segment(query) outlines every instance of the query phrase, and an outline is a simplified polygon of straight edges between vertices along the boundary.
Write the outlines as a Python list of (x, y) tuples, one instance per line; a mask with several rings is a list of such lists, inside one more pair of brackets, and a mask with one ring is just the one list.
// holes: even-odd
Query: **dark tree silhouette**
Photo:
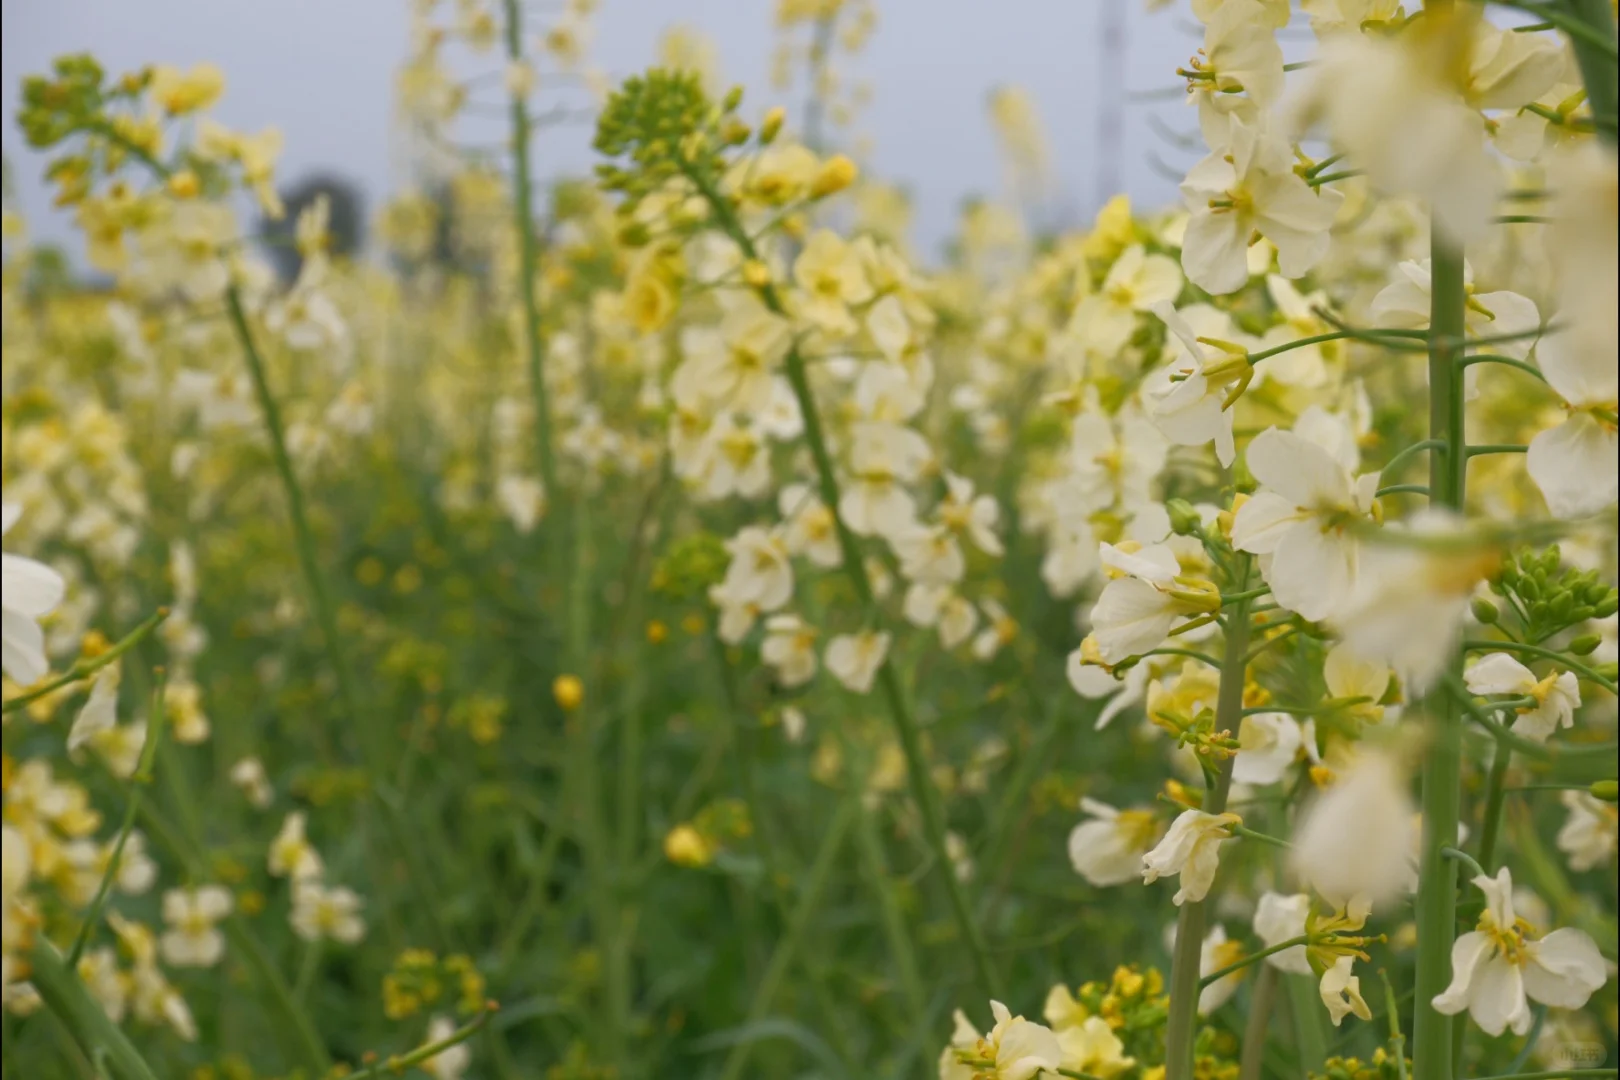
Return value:
[(322, 195), (326, 196), (330, 204), (329, 251), (335, 256), (352, 256), (359, 250), (364, 240), (365, 226), (364, 196), (353, 182), (334, 174), (316, 173), (305, 177), (281, 192), (287, 213), (279, 220), (261, 219), (260, 233), (267, 241), (267, 255), (282, 279), (288, 281), (295, 279), (301, 268), (302, 258), (294, 243), (296, 222), (300, 213)]

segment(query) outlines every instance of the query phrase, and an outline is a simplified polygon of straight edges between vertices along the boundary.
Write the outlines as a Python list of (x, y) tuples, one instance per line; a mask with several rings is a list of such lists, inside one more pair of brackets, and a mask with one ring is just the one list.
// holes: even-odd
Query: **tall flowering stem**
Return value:
[[(946, 888), (953, 915), (973, 960), (981, 991), (990, 997), (1000, 997), (1000, 981), (991, 962), (985, 939), (952, 868), (946, 845), (944, 817), (922, 745), (920, 732), (892, 659), (886, 659), (877, 673), (877, 684), (899, 738), (906, 761), (910, 790), (921, 811), (926, 839)], [(845, 572), (864, 611), (875, 612), (875, 594), (857, 539), (838, 510), (841, 494), (834, 464), (802, 355), (796, 345), (786, 355), (785, 372), (803, 417), (805, 439), (816, 469), (820, 498), (832, 513)], [(685, 174), (711, 208), (720, 227), (750, 261), (759, 259), (756, 247), (724, 196), (700, 170), (687, 168)], [(775, 287), (768, 283), (759, 289), (762, 301), (775, 314), (786, 316), (786, 309)]]
[[(1416, 913), (1418, 952), (1415, 980), (1413, 1059), (1416, 1076), (1452, 1076), (1453, 1021), (1436, 1010), (1431, 1002), (1451, 981), (1450, 951), (1456, 928), (1457, 868), (1442, 852), (1456, 843), (1461, 809), (1462, 713), (1449, 688), (1461, 674), (1461, 653), (1451, 660), (1447, 679), (1427, 699), (1430, 735), (1423, 762), (1421, 786), (1423, 834)], [(1430, 394), (1429, 436), (1437, 446), (1430, 456), (1429, 501), (1438, 510), (1461, 511), (1465, 505), (1467, 465), (1462, 353), (1466, 299), (1463, 250), (1436, 230), (1431, 240), (1432, 282), (1428, 367)]]
[[(1203, 901), (1183, 903), (1178, 917), (1169, 986), (1170, 1003), (1166, 1029), (1165, 1080), (1191, 1080), (1194, 1074), (1194, 1045), (1201, 974), (1201, 950), (1206, 931), (1208, 898)], [(1234, 603), (1227, 614), (1216, 711), (1215, 729), (1236, 732), (1241, 724), (1250, 635), (1250, 597)], [(1215, 766), (1201, 807), (1206, 813), (1221, 814), (1226, 808), (1234, 759), (1226, 757)], [(1246, 587), (1249, 568), (1248, 556), (1238, 555), (1240, 568), (1232, 588), (1241, 593)]]
[[(540, 311), (535, 293), (538, 265), (538, 244), (534, 233), (532, 180), (529, 145), (532, 123), (523, 93), (513, 91), (510, 104), (514, 194), (513, 199), (514, 224), (519, 244), (519, 288), (523, 314), (526, 358), (535, 412), (534, 419), (538, 461), (547, 497), (555, 500), (558, 494), (556, 461), (552, 442), (550, 402), (544, 379), (544, 360), (540, 329)], [(505, 0), (505, 42), (509, 63), (523, 64), (522, 35), (522, 11), (518, 0)]]

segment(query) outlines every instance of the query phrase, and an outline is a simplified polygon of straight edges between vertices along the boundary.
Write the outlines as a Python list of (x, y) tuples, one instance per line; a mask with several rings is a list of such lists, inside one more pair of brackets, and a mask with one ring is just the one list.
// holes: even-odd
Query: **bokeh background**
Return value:
[[(923, 255), (935, 255), (965, 197), (1001, 194), (1005, 181), (985, 101), (995, 86), (1021, 86), (1035, 102), (1050, 142), (1049, 189), (1033, 215), (1047, 226), (1089, 219), (1107, 192), (1125, 190), (1138, 202), (1160, 206), (1176, 195), (1171, 170), (1182, 172), (1197, 156), (1173, 137), (1193, 134), (1193, 117), (1180, 101), (1172, 73), (1197, 47), (1201, 34), (1183, 10), (1150, 11), (1138, 0), (882, 0), (876, 33), (847, 74), (870, 85), (871, 99), (846, 134), (874, 174), (908, 187), (914, 198), (914, 241)], [(39, 165), (13, 125), (19, 80), (65, 52), (90, 50), (113, 72), (160, 60), (183, 66), (210, 60), (227, 72), (228, 91), (216, 114), (227, 125), (250, 130), (279, 125), (287, 140), (277, 178), (285, 187), (314, 172), (335, 173), (357, 184), (372, 209), (408, 180), (408, 150), (394, 120), (394, 75), (408, 48), (407, 0), (63, 0), (3, 0), (4, 148), (17, 198), (37, 239), (66, 243), (72, 230), (39, 181)], [(723, 79), (746, 86), (755, 105), (782, 100), (769, 81), (774, 32), (773, 0), (602, 0), (588, 61), (615, 81), (656, 61), (660, 36), (673, 25), (699, 29), (714, 42)], [(592, 165), (589, 121), (544, 131), (535, 154), (540, 176), (580, 175)], [(469, 143), (497, 144), (505, 132), (505, 117), (495, 109), (465, 122), (460, 132)], [(561, 91), (558, 100), (590, 104), (582, 90)], [(494, 106), (504, 100), (494, 80), (482, 98)], [(542, 25), (548, 6), (531, 4), (531, 24)], [(1117, 136), (1106, 132), (1110, 115), (1119, 126)]]

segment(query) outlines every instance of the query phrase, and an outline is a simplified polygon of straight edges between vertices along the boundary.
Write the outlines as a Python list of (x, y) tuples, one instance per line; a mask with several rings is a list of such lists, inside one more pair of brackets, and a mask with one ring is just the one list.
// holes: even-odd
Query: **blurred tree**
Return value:
[(365, 220), (364, 196), (353, 182), (334, 174), (318, 173), (305, 177), (281, 192), (287, 213), (279, 220), (261, 219), (260, 234), (268, 243), (268, 257), (283, 280), (291, 281), (296, 278), (301, 268), (302, 259), (294, 243), (296, 222), (300, 213), (324, 194), (330, 202), (329, 234), (331, 254), (342, 257), (353, 256), (364, 242)]

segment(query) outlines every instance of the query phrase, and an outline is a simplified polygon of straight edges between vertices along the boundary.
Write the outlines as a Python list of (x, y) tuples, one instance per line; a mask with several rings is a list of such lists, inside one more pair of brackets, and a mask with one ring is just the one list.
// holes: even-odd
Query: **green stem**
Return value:
[[(1000, 998), (1000, 981), (990, 959), (984, 938), (955, 874), (946, 848), (944, 818), (923, 749), (921, 737), (891, 656), (880, 668), (876, 679), (906, 759), (909, 785), (920, 810), (926, 839), (945, 887), (955, 920), (972, 957), (983, 996)], [(839, 512), (840, 494), (838, 479), (803, 359), (795, 345), (787, 354), (784, 368), (802, 415), (805, 439), (816, 469), (820, 497), (833, 517), (844, 570), (857, 595), (859, 604), (872, 620), (876, 617), (875, 595), (857, 539)], [(686, 174), (712, 209), (719, 224), (748, 259), (758, 259), (757, 251), (725, 198), (702, 172), (688, 168)], [(787, 312), (773, 285), (767, 284), (759, 290), (765, 306), (781, 316)]]
[[(1200, 988), (1206, 987), (1222, 978), (1260, 962), (1269, 957), (1293, 947), (1310, 945), (1313, 941), (1310, 934), (1295, 937), (1252, 953), (1235, 962), (1212, 973), (1201, 977), (1199, 981)], [(1267, 970), (1276, 970), (1269, 965)]]
[(1508, 742), (1498, 740), (1496, 745), (1487, 782), (1487, 799), (1479, 846), (1479, 862), (1486, 873), (1491, 873), (1495, 867), (1495, 854), (1500, 832), (1506, 790), (1505, 783), (1514, 750)]
[(1431, 488), (1425, 484), (1407, 483), (1384, 486), (1376, 491), (1375, 497), (1380, 498), (1390, 495), (1404, 493), (1432, 496)]
[[(1203, 901), (1183, 903), (1178, 919), (1169, 986), (1170, 1003), (1166, 1029), (1164, 1080), (1192, 1080), (1194, 1068), (1194, 1041), (1197, 1025), (1197, 1004), (1200, 993), (1201, 951), (1206, 928), (1208, 896)], [(1249, 601), (1239, 601), (1227, 622), (1217, 700), (1215, 730), (1236, 732), (1240, 725), (1246, 674), (1246, 657), (1249, 645)], [(1230, 787), (1233, 758), (1228, 757), (1219, 764), (1204, 799), (1203, 811), (1214, 815), (1224, 811)], [(1249, 559), (1242, 555), (1235, 583), (1241, 592), (1249, 576)]]
[(857, 829), (863, 863), (878, 901), (885, 933), (898, 975), (901, 989), (920, 1049), (926, 1054), (929, 1047), (929, 1030), (926, 998), (922, 985), (915, 953), (904, 917), (890, 883), (887, 862), (874, 816), (863, 807)]
[[(1422, 768), (1421, 796), (1424, 828), (1416, 903), (1418, 954), (1416, 965), (1413, 1040), (1414, 1072), (1422, 1078), (1453, 1077), (1451, 1018), (1435, 1010), (1433, 1002), (1451, 981), (1450, 952), (1455, 933), (1457, 885), (1455, 868), (1447, 861), (1443, 850), (1456, 843), (1460, 821), (1462, 726), (1460, 711), (1448, 687), (1443, 686), (1427, 696), (1431, 738)], [(1458, 343), (1465, 335), (1465, 293), (1463, 252), (1435, 229), (1431, 237), (1431, 303), (1429, 359), (1429, 438), (1445, 442), (1445, 452), (1430, 455), (1430, 504), (1456, 512), (1464, 508), (1466, 471), (1465, 399)], [(1455, 675), (1461, 668), (1461, 653), (1448, 662), (1448, 672)]]
[(1523, 454), (1528, 452), (1528, 446), (1521, 444), (1478, 444), (1465, 447), (1468, 458), (1496, 454)]
[(1380, 475), (1387, 476), (1407, 461), (1418, 454), (1426, 451), (1437, 450), (1442, 451), (1447, 447), (1443, 440), (1431, 439), (1424, 439), (1403, 449), (1396, 454), (1382, 467)]
[(1441, 849), (1442, 857), (1455, 861), (1471, 871), (1475, 877), (1489, 876), (1479, 862), (1462, 850), (1451, 846), (1446, 846)]
[(1564, 0), (1563, 7), (1570, 17), (1554, 19), (1554, 12), (1542, 7), (1541, 14), (1550, 21), (1556, 21), (1570, 36), (1596, 126), (1603, 141), (1614, 147), (1620, 135), (1620, 67), (1616, 63), (1615, 20), (1608, 0)]
[(425, 1064), (444, 1052), (472, 1038), (486, 1025), (497, 1010), (495, 1003), (488, 1001), (476, 1017), (445, 1037), (423, 1045), (407, 1053), (378, 1060), (369, 1066), (347, 1075), (347, 1080), (366, 1080), (387, 1075), (396, 1076), (415, 1066)]
[(7, 715), (67, 686), (87, 678), (117, 660), (135, 646), (168, 617), (168, 608), (159, 608), (121, 640), (96, 657), (77, 661), (69, 671), (55, 679), (37, 686), (6, 700), (0, 708), (0, 715)]
[(29, 957), (30, 980), (46, 1005), (62, 1022), (76, 1043), (92, 1060), (103, 1059), (122, 1080), (157, 1080), (157, 1075), (124, 1034), (107, 1016), (102, 1006), (89, 992), (55, 947), (42, 935), (36, 935)]
[(1477, 354), (1463, 358), (1457, 366), (1465, 368), (1480, 364), (1490, 364), (1510, 367), (1530, 375), (1539, 381), (1545, 383), (1545, 376), (1534, 364), (1520, 359), (1492, 354)]
[[(535, 289), (538, 266), (538, 249), (534, 231), (532, 181), (529, 145), (531, 129), (527, 106), (522, 96), (514, 94), (510, 106), (514, 185), (513, 212), (519, 243), (519, 278), (529, 381), (535, 412), (535, 430), (538, 462), (547, 499), (555, 502), (560, 496), (552, 438), (549, 396), (544, 377), (544, 358), (540, 327), (540, 313)], [(522, 63), (522, 9), (519, 0), (504, 0), (506, 49), (510, 63)]]
[(1269, 845), (1283, 849), (1291, 849), (1293, 845), (1289, 842), (1280, 838), (1239, 825), (1230, 826), (1231, 833), (1235, 836), (1265, 843)]
[(1262, 1080), (1266, 1036), (1278, 987), (1280, 971), (1272, 965), (1265, 965), (1256, 979), (1249, 1003), (1249, 1011), (1241, 1044), (1238, 1080)]
[(135, 772), (131, 776), (128, 803), (105, 871), (66, 958), (67, 967), (75, 969), (100, 920), (118, 870), (122, 856), (140, 810), (146, 788), (152, 781), (154, 767), (165, 724), (164, 693), (165, 681), (159, 668), (149, 712), (148, 729)]
[[(789, 969), (794, 962), (839, 860), (846, 836), (861, 811), (859, 791), (850, 791), (845, 793), (812, 864), (806, 886), (784, 935), (775, 948), (759, 985), (755, 988), (745, 1024), (756, 1024), (766, 1016)], [(722, 1080), (735, 1080), (743, 1074), (754, 1044), (751, 1040), (735, 1044), (727, 1060), (722, 1075)]]
[(1380, 968), (1378, 973), (1383, 987), (1385, 1010), (1389, 1028), (1389, 1040), (1397, 1071), (1397, 1080), (1407, 1080), (1408, 1075), (1405, 1051), (1405, 1037), (1401, 1031), (1398, 1005), (1393, 985), (1384, 969)]

